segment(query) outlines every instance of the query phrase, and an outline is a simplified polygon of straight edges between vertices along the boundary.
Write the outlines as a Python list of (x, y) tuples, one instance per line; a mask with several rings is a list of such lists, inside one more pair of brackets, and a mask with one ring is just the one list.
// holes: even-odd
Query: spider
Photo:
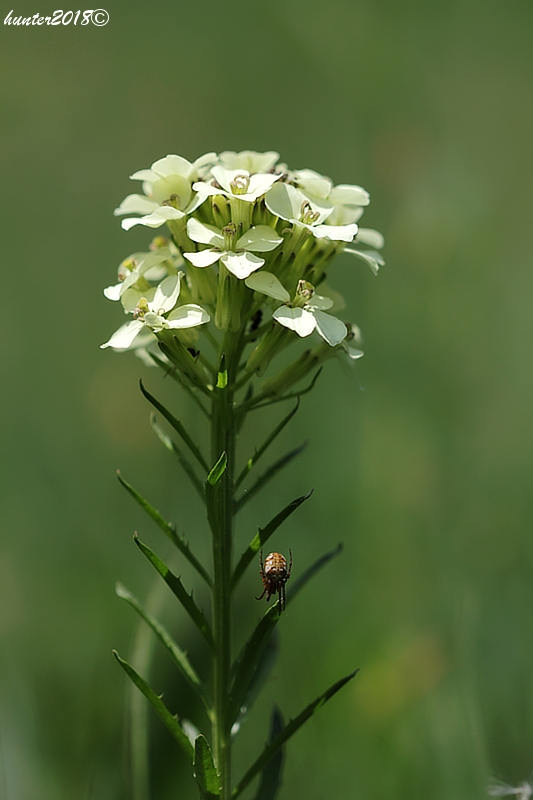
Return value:
[(279, 598), (279, 606), (280, 614), (285, 608), (286, 603), (285, 592), (285, 584), (290, 577), (292, 566), (292, 552), (289, 548), (290, 560), (289, 566), (287, 570), (287, 561), (281, 553), (275, 552), (269, 554), (263, 563), (263, 551), (260, 552), (260, 573), (264, 588), (262, 594), (255, 599), (261, 600), (266, 593), (266, 600), (269, 601), (270, 597), (277, 593)]

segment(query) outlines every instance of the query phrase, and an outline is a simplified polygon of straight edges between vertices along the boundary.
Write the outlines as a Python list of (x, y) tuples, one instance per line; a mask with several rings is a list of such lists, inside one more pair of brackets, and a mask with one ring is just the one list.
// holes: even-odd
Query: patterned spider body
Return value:
[(281, 553), (276, 552), (270, 553), (263, 563), (263, 552), (261, 549), (260, 558), (260, 573), (264, 588), (262, 594), (255, 599), (261, 600), (266, 595), (266, 600), (269, 601), (272, 595), (278, 594), (280, 614), (285, 608), (286, 603), (285, 596), (285, 586), (286, 582), (290, 577), (292, 566), (292, 553), (289, 549), (290, 557), (290, 562), (287, 568), (287, 561)]

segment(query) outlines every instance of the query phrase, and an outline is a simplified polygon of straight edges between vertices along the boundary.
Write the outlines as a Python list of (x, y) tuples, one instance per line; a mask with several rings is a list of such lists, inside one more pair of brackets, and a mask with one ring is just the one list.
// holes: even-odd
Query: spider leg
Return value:
[(267, 587), (266, 585), (261, 595), (260, 596), (255, 598), (256, 600), (260, 600), (264, 597), (266, 592), (267, 592)]

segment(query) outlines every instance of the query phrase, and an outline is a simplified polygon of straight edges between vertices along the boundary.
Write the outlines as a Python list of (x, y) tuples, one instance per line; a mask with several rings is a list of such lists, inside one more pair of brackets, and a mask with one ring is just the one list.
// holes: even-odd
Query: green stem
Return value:
[(227, 466), (222, 476), (213, 488), (208, 510), (213, 540), (214, 587), (213, 592), (213, 630), (215, 646), (214, 667), (214, 704), (213, 739), (215, 758), (221, 781), (221, 800), (229, 800), (231, 793), (231, 729), (232, 721), (229, 715), (228, 700), (230, 689), (230, 678), (232, 643), (232, 596), (231, 583), (233, 563), (234, 485), (236, 438), (236, 425), (233, 386), (242, 348), (240, 332), (236, 334), (229, 332), (224, 337), (221, 354), (225, 356), (225, 367), (228, 373), (228, 379), (224, 386), (216, 386), (213, 391), (211, 422), (211, 460), (214, 465), (225, 451), (227, 458)]

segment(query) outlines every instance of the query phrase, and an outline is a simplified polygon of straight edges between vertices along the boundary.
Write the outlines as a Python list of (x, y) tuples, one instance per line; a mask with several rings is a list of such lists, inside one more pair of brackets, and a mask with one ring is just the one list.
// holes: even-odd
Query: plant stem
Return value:
[(229, 717), (228, 699), (229, 695), (232, 643), (232, 595), (231, 584), (233, 560), (234, 490), (236, 432), (233, 386), (241, 350), (240, 335), (227, 333), (222, 344), (222, 353), (225, 357), (228, 380), (226, 386), (215, 386), (213, 393), (211, 424), (211, 458), (214, 465), (225, 451), (227, 458), (227, 466), (221, 478), (214, 487), (208, 509), (213, 541), (214, 586), (213, 593), (213, 630), (215, 646), (214, 665), (214, 706), (213, 737), (215, 758), (221, 781), (221, 800), (229, 800), (231, 793), (231, 731), (232, 721)]

